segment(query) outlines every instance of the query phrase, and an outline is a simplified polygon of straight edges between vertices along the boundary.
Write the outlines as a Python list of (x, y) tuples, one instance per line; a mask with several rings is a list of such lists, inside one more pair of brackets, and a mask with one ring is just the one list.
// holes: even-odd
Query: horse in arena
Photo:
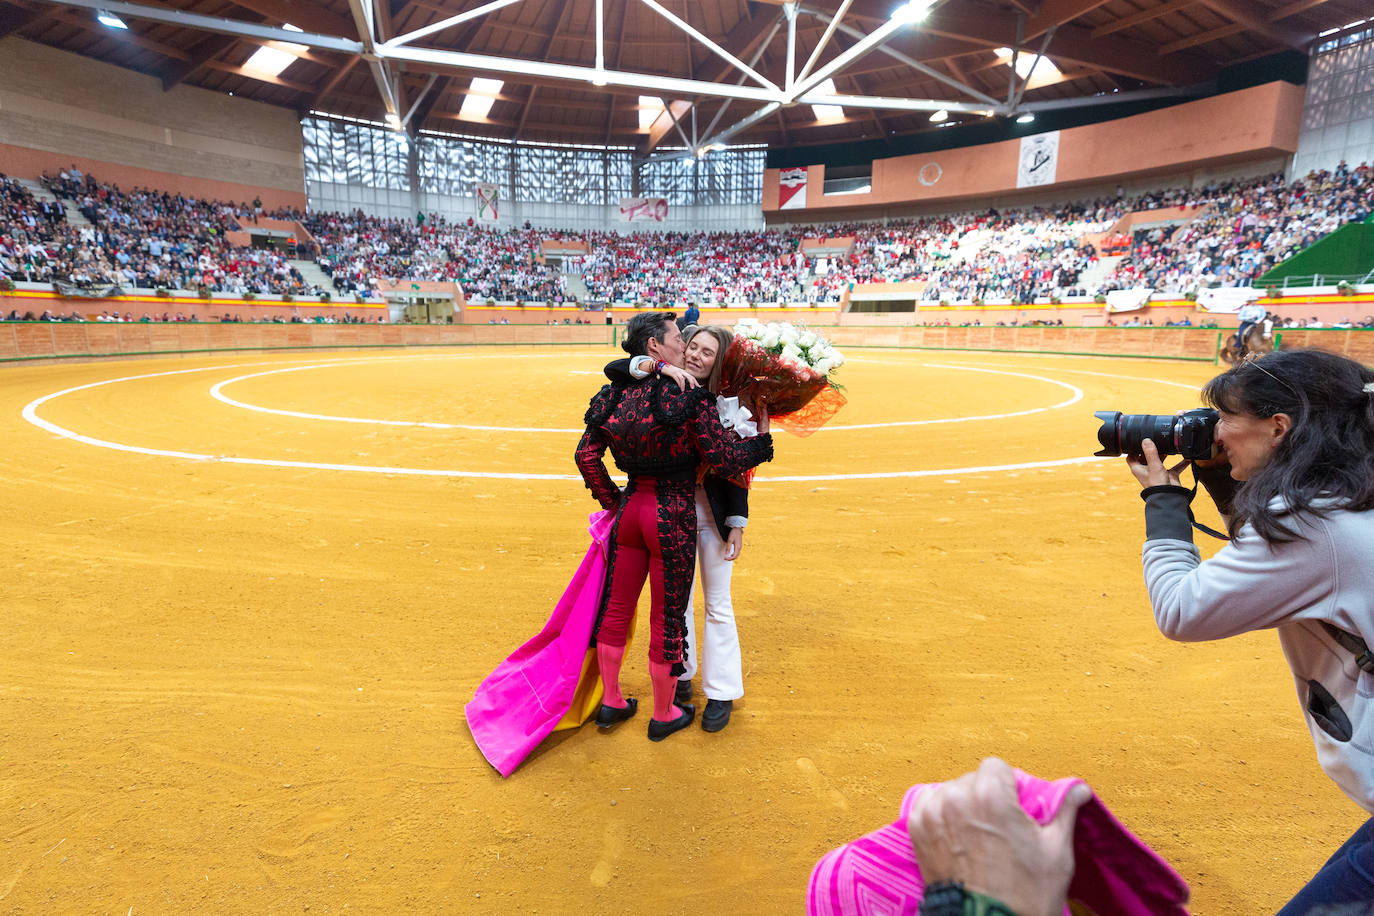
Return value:
[(1229, 364), (1233, 364), (1241, 359), (1254, 358), (1273, 352), (1277, 347), (1273, 333), (1265, 333), (1267, 322), (1260, 322), (1247, 329), (1242, 346), (1237, 346), (1236, 334), (1229, 334), (1222, 341), (1219, 352), (1222, 360)]

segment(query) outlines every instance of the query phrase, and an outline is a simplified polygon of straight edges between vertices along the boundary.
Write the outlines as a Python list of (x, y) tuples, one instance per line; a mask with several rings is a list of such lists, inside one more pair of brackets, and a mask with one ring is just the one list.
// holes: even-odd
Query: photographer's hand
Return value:
[(1142, 441), (1141, 445), (1143, 456), (1127, 456), (1127, 462), (1132, 473), (1144, 488), (1169, 485), (1181, 486), (1181, 473), (1190, 464), (1188, 460), (1183, 460), (1170, 469), (1164, 467), (1154, 442), (1147, 438)]
[(1020, 916), (1057, 916), (1065, 911), (1067, 890), (1074, 872), (1073, 836), (1078, 811), (1093, 795), (1085, 784), (1074, 785), (1050, 824), (1040, 825), (1020, 806), (1013, 769), (998, 758), (988, 758), (973, 772), (920, 794), (911, 810), (907, 824), (923, 879), (928, 885), (940, 881), (959, 881), (969, 890), (995, 898)]

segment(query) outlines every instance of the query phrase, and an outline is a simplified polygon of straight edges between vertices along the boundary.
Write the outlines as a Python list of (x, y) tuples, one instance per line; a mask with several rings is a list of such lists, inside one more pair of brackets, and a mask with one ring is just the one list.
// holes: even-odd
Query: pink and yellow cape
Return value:
[(592, 544), (543, 629), (509, 656), (481, 684), (464, 710), (468, 727), (482, 754), (503, 777), (508, 777), (546, 736), (554, 731), (579, 727), (598, 711), (603, 693), (594, 649), (589, 649), (591, 633), (600, 605), (606, 566), (606, 549), (614, 519), (613, 512), (599, 511), (589, 517)]

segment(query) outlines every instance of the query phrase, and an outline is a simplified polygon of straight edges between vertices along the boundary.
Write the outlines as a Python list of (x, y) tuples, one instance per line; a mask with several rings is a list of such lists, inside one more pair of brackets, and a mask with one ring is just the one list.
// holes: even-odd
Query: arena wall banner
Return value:
[(72, 283), (62, 280), (53, 280), (53, 287), (60, 295), (69, 298), (106, 299), (125, 295), (124, 291), (118, 286), (110, 285), (92, 286), (85, 286)]
[(499, 221), (499, 186), (492, 183), (479, 183), (475, 185), (476, 217), (478, 221), (495, 223)]
[(1127, 289), (1113, 290), (1106, 293), (1106, 304), (1109, 311), (1114, 312), (1122, 312), (1138, 310), (1146, 305), (1154, 292), (1153, 288), (1137, 287)]
[(1017, 177), (1017, 188), (1022, 188), (1053, 184), (1057, 175), (1060, 131), (1051, 131), (1045, 133), (1022, 137), (1020, 143)]
[(624, 222), (664, 222), (668, 214), (668, 201), (663, 198), (642, 198), (635, 197), (619, 199), (619, 219)]
[(805, 209), (807, 197), (806, 191), (808, 172), (806, 167), (782, 169), (779, 175), (779, 209)]
[(1247, 303), (1261, 299), (1261, 291), (1252, 287), (1231, 287), (1227, 288), (1207, 288), (1198, 290), (1196, 302), (1198, 306), (1208, 312), (1227, 313), (1236, 313)]

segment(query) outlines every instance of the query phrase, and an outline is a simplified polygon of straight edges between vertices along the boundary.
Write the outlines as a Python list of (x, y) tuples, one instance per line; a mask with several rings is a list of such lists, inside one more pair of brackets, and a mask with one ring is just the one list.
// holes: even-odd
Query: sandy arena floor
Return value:
[[(1196, 386), (1218, 370), (1207, 364), (952, 352), (854, 351), (842, 375), (852, 401), (830, 428), (807, 440), (780, 435), (777, 460), (761, 472), (735, 588), (749, 691), (727, 731), (647, 742), (642, 717), (606, 735), (591, 727), (554, 737), (508, 781), (489, 768), (468, 736), (461, 710), (482, 676), (541, 625), (586, 548), (585, 521), (595, 507), (571, 464), (581, 416), (610, 348), (498, 348), (62, 363), (0, 369), (1, 529), (8, 557), (0, 632), (0, 913), (801, 913), (809, 869), (826, 850), (891, 820), (908, 785), (954, 777), (992, 753), (1045, 778), (1078, 775), (1192, 883), (1197, 914), (1272, 913), (1364, 819), (1318, 768), (1275, 637), (1266, 632), (1215, 644), (1171, 644), (1155, 630), (1138, 569), (1143, 525), (1137, 486), (1120, 462), (1080, 462), (1095, 449), (1093, 409), (1165, 412), (1196, 404)], [(628, 694), (650, 695), (641, 638), (624, 669)], [(86, 438), (63, 438), (22, 417), (26, 405), (66, 390), (33, 409), (38, 419)], [(338, 417), (450, 424), (446, 427), (345, 422)]]

